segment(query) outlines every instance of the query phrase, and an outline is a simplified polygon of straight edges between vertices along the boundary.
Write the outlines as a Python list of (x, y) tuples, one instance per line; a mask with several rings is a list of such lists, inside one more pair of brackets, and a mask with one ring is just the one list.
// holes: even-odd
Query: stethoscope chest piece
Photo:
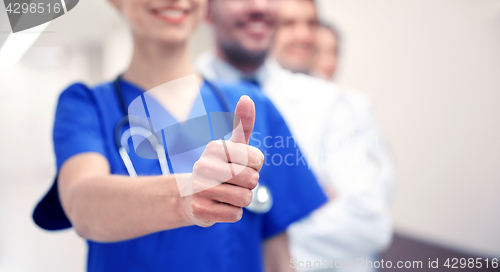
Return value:
[(259, 184), (252, 190), (253, 196), (253, 197), (250, 205), (246, 207), (246, 209), (252, 212), (257, 213), (267, 213), (271, 208), (273, 204), (273, 198), (270, 190), (267, 186)]

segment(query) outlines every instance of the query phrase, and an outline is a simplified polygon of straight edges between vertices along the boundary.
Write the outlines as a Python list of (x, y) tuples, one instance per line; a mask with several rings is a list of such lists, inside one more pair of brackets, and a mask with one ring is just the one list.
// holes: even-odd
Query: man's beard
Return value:
[(230, 63), (236, 66), (241, 67), (254, 67), (256, 68), (262, 64), (265, 60), (267, 56), (269, 50), (264, 50), (256, 52), (246, 50), (244, 47), (237, 43), (226, 43), (222, 42), (219, 44), (221, 52), (227, 60)]

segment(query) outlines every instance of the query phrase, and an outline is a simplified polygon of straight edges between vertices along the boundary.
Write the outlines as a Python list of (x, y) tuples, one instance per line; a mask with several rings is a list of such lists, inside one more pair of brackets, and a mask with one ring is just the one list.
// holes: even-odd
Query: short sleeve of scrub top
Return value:
[(54, 146), (56, 157), (57, 169), (59, 170), (63, 163), (71, 157), (77, 154), (88, 152), (94, 152), (99, 153), (105, 156), (105, 145), (103, 140), (99, 115), (96, 103), (89, 89), (84, 84), (74, 84), (68, 88), (60, 95), (56, 112), (53, 133)]
[(273, 147), (268, 148), (265, 164), (273, 165), (273, 170), (267, 176), (273, 179), (282, 180), (282, 182), (271, 182), (271, 190), (276, 193), (273, 194), (275, 202), (272, 209), (263, 217), (265, 222), (263, 233), (265, 239), (285, 231), (290, 224), (306, 216), (312, 211), (320, 206), (326, 201), (323, 192), (309, 168), (305, 158), (296, 144), (281, 116), (275, 108), (273, 104), (269, 100), (269, 106), (271, 114), (272, 134), (276, 138), (266, 141), (266, 144)]

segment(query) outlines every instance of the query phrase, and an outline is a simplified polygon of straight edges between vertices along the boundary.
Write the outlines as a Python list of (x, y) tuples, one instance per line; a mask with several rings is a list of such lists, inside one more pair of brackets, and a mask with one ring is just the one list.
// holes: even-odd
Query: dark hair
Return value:
[(336, 38), (339, 42), (340, 40), (340, 36), (341, 36), (339, 31), (337, 27), (334, 25), (330, 23), (326, 22), (322, 20), (319, 20), (318, 23), (318, 27), (322, 27), (326, 29), (332, 33)]
[(334, 25), (325, 21), (321, 20), (319, 20), (318, 23), (318, 28), (324, 28), (330, 32), (337, 40), (337, 54), (339, 54), (340, 50), (341, 38), (341, 34), (337, 27)]

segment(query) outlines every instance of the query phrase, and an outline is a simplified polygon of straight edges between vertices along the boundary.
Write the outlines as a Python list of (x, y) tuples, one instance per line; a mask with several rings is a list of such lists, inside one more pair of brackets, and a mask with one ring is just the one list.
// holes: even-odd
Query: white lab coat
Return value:
[[(392, 226), (389, 203), (392, 196), (394, 177), (390, 156), (385, 143), (381, 137), (374, 120), (369, 99), (360, 92), (340, 87), (332, 83), (302, 74), (293, 73), (282, 68), (274, 60), (269, 60), (251, 76), (261, 85), (264, 92), (273, 102), (284, 118), (322, 186), (333, 188), (336, 194), (333, 199), (306, 218), (292, 225), (288, 230), (292, 257), (299, 261), (303, 261), (304, 269), (295, 268), (299, 271), (313, 271), (322, 269), (306, 269), (307, 261), (325, 266), (324, 260), (328, 258), (328, 266), (340, 265), (335, 261), (356, 263), (358, 257), (373, 262), (375, 254), (389, 245), (392, 237)], [(205, 52), (196, 59), (196, 66), (201, 75), (210, 80), (235, 81), (248, 77), (210, 52)], [(359, 265), (357, 268), (325, 269), (336, 271), (373, 271)]]

